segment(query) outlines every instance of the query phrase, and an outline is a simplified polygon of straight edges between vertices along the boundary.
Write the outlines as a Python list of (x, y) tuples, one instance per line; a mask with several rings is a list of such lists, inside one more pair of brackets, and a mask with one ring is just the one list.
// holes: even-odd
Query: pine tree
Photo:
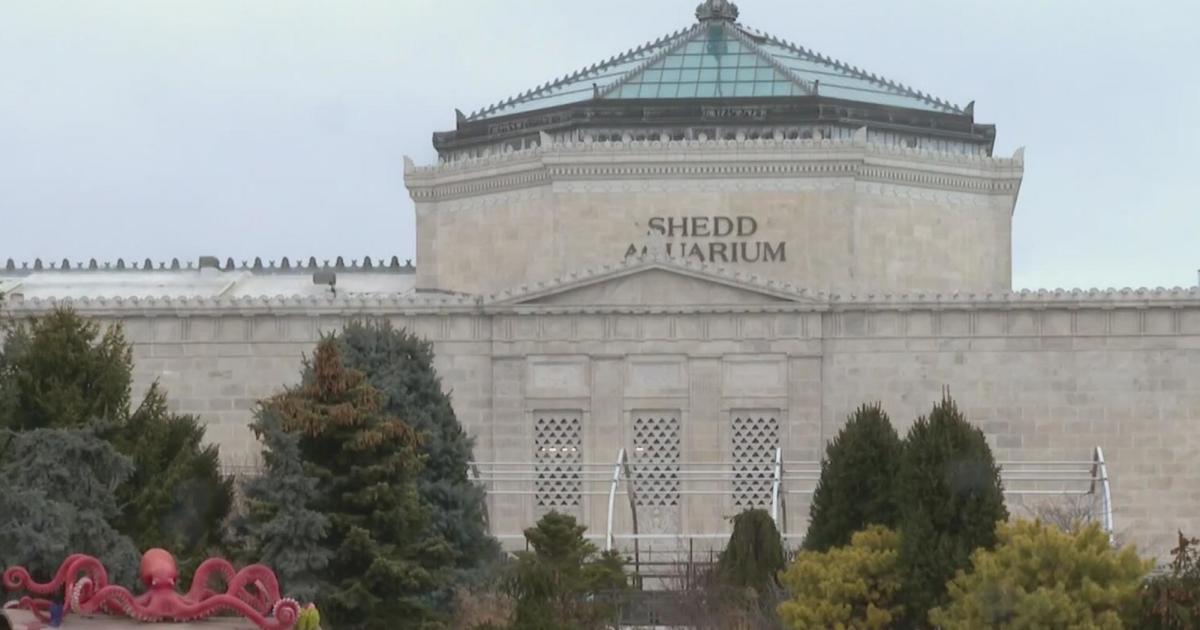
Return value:
[(304, 602), (315, 601), (320, 589), (320, 574), (328, 565), (333, 553), (324, 543), (330, 524), (329, 518), (311, 509), (318, 499), (317, 480), (306, 473), (300, 451), (300, 434), (285, 432), (277, 412), (260, 406), (251, 427), (263, 445), (264, 475), (247, 480), (240, 486), (248, 509), (238, 520), (238, 527), (245, 530), (251, 558), (273, 568), (286, 595)]
[(773, 592), (777, 586), (777, 573), (785, 567), (785, 556), (781, 536), (771, 516), (764, 509), (745, 510), (733, 518), (733, 530), (728, 544), (720, 556), (717, 571), (723, 584), (742, 589), (752, 587), (761, 597)]
[(868, 630), (881, 630), (893, 627), (893, 621), (902, 616), (903, 606), (899, 600), (901, 577), (897, 564), (901, 537), (896, 532), (879, 525), (872, 525), (853, 535), (849, 544), (832, 548), (824, 552), (802, 551), (781, 578), (791, 597), (780, 605), (778, 611), (782, 621), (788, 629), (842, 628)]
[(967, 421), (947, 393), (927, 418), (920, 418), (909, 431), (903, 448), (896, 486), (900, 517), (901, 548), (900, 561), (904, 577), (904, 602), (913, 622), (924, 623), (927, 611), (945, 601), (947, 583), (958, 570), (969, 567), (971, 553), (979, 548), (990, 549), (996, 545), (996, 524), (1007, 519), (1000, 473), (983, 433)]
[(221, 476), (218, 447), (203, 444), (204, 428), (194, 416), (176, 415), (169, 412), (164, 394), (155, 383), (150, 389), (142, 403), (117, 432), (113, 439), (119, 450), (131, 457), (134, 467), (132, 477), (117, 490), (124, 509), (116, 521), (118, 529), (130, 536), (144, 549), (157, 547), (171, 550), (179, 564), (181, 573), (188, 575), (206, 558), (218, 552), (223, 523), (232, 505), (233, 479)]
[(512, 630), (582, 630), (611, 627), (611, 620), (616, 611), (611, 596), (627, 588), (622, 559), (614, 552), (598, 553), (597, 547), (584, 538), (586, 527), (578, 525), (574, 517), (550, 511), (535, 526), (524, 531), (525, 537), (532, 551), (519, 552), (514, 574), (505, 589), (517, 601)]
[[(433, 364), (432, 344), (403, 330), (396, 330), (386, 321), (377, 323), (351, 323), (335, 338), (347, 366), (365, 373), (372, 385), (382, 393), (382, 412), (403, 420), (421, 435), (420, 451), (424, 457), (424, 466), (418, 476), (419, 493), (430, 512), (430, 523), (436, 533), (445, 539), (455, 553), (455, 566), (462, 572), (471, 572), (499, 558), (499, 544), (487, 532), (485, 492), (468, 478), (468, 467), (473, 458), (473, 443), (458, 420)], [(444, 601), (449, 601), (451, 592), (442, 593)]]
[(132, 353), (118, 326), (109, 327), (102, 333), (98, 325), (83, 319), (70, 310), (58, 309), (47, 315), (14, 327), (5, 343), (6, 370), (4, 375), (11, 400), (8, 427), (15, 430), (27, 430), (41, 428), (75, 428), (91, 424), (120, 424), (128, 413), (132, 375)]
[(215, 542), (232, 499), (232, 484), (220, 476), (217, 447), (202, 445), (203, 429), (195, 418), (170, 414), (165, 397), (157, 386), (152, 386), (135, 411), (131, 411), (132, 387), (132, 351), (118, 325), (103, 329), (68, 309), (61, 309), (13, 328), (4, 345), (0, 379), (0, 397), (9, 400), (4, 424), (17, 432), (45, 428), (90, 428), (132, 459), (133, 471), (117, 493), (121, 511), (110, 518), (123, 533), (132, 537), (139, 548), (163, 546), (174, 551), (185, 573), (200, 562)]
[(893, 485), (900, 459), (901, 442), (887, 415), (879, 404), (862, 406), (851, 415), (846, 424), (827, 447), (820, 477), (810, 507), (810, 523), (803, 545), (805, 550), (822, 551), (848, 544), (853, 534), (872, 524), (895, 527), (898, 513)]
[(1132, 547), (1114, 550), (1107, 534), (1094, 523), (1073, 532), (1064, 532), (1051, 525), (1033, 521), (1019, 521), (1012, 524), (1002, 523), (998, 530), (998, 543), (994, 550), (978, 549), (972, 555), (970, 571), (960, 571), (949, 585), (949, 603), (930, 612), (930, 622), (946, 630), (973, 630), (977, 628), (1100, 628), (1147, 627), (1136, 619), (1135, 607), (1143, 579), (1154, 563), (1140, 560)]
[(115, 491), (132, 470), (132, 463), (91, 430), (38, 429), (13, 434), (8, 462), (0, 471), (0, 561), (0, 567), (24, 565), (39, 579), (48, 580), (70, 553), (85, 553), (102, 559), (113, 583), (132, 587), (139, 555), (132, 542), (108, 524), (119, 512)]
[(316, 599), (323, 616), (337, 629), (438, 627), (439, 618), (429, 604), (430, 594), (445, 588), (450, 558), (448, 546), (438, 537), (428, 535), (427, 516), (417, 493), (416, 479), (420, 469), (419, 436), (407, 424), (382, 412), (381, 396), (360, 371), (347, 369), (332, 338), (320, 342), (302, 384), (264, 403), (268, 413), (276, 413), (285, 431), (299, 434), (299, 449), (308, 471), (318, 482), (318, 496), (311, 508), (329, 518), (328, 547), (336, 552), (323, 574), (327, 585)]

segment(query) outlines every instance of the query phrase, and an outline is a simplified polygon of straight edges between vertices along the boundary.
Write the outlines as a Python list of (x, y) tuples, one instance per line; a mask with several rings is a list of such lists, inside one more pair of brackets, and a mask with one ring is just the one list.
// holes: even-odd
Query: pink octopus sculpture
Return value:
[[(264, 630), (287, 630), (296, 625), (301, 606), (293, 599), (281, 599), (277, 579), (270, 569), (261, 565), (251, 565), (237, 572), (227, 560), (216, 558), (208, 559), (197, 568), (190, 590), (184, 595), (175, 590), (178, 572), (175, 560), (168, 551), (152, 548), (144, 554), (140, 566), (140, 579), (147, 589), (144, 594), (136, 596), (123, 587), (108, 584), (107, 572), (99, 560), (81, 553), (68, 556), (50, 583), (36, 583), (24, 567), (11, 567), (3, 573), (3, 586), (10, 591), (26, 591), (34, 595), (49, 596), (62, 591), (64, 600), (63, 613), (123, 615), (144, 622), (170, 621), (179, 622), (202, 619), (226, 612), (232, 612), (245, 618)], [(16, 605), (30, 610), (44, 623), (49, 623), (52, 600), (24, 596)], [(224, 593), (209, 590), (208, 584), (213, 577), (222, 578), (227, 586)]]

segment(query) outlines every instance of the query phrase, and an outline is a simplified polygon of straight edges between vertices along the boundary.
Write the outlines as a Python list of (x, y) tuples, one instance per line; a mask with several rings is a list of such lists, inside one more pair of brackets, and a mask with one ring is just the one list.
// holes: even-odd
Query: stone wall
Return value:
[[(1004, 159), (943, 154), (866, 144), (865, 128), (855, 140), (758, 140), (697, 142), (553, 143), (545, 137), (544, 146), (508, 154), (429, 167), (407, 166), (405, 179), (416, 205), (420, 288), (485, 294), (619, 260), (631, 251), (679, 256), (818, 290), (835, 292), (947, 290), (1004, 291), (1011, 289), (1011, 220), (1023, 170), (1023, 158)], [(745, 229), (717, 237), (741, 218)]]
[[(176, 409), (201, 416), (230, 464), (252, 464), (257, 448), (246, 426), (256, 401), (297, 380), (303, 354), (311, 351), (321, 331), (337, 330), (350, 316), (385, 317), (435, 341), (438, 367), (464, 424), (477, 439), (478, 460), (528, 462), (533, 460), (538, 413), (579, 414), (583, 463), (610, 465), (620, 447), (633, 448), (638, 414), (677, 414), (682, 463), (728, 462), (732, 450), (731, 420), (738, 412), (778, 413), (780, 443), (788, 461), (815, 461), (854, 406), (879, 399), (902, 432), (948, 388), (974, 423), (982, 427), (1002, 461), (1087, 460), (1096, 445), (1105, 448), (1112, 478), (1117, 532), (1159, 554), (1169, 547), (1175, 530), (1200, 531), (1200, 329), (1200, 296), (1088, 298), (1076, 294), (1012, 297), (997, 301), (839, 302), (752, 305), (742, 309), (619, 309), (554, 305), (328, 306), (202, 310), (88, 307), (83, 312), (106, 321), (121, 321), (134, 347), (139, 388), (160, 380)], [(727, 493), (721, 498), (682, 496), (678, 507), (657, 509), (649, 527), (721, 531), (734, 508)], [(498, 531), (517, 533), (535, 517), (532, 497), (493, 496), (492, 519)], [(592, 497), (578, 510), (595, 533), (604, 531), (607, 497)], [(790, 502), (790, 530), (802, 533), (808, 503), (797, 497)], [(18, 316), (42, 311), (41, 305), (13, 303), (10, 311)], [(617, 528), (629, 527), (623, 512)]]

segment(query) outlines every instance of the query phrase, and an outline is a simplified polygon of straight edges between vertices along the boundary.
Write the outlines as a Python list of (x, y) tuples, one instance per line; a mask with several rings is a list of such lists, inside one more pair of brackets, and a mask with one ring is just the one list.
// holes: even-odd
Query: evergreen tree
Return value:
[(132, 353), (119, 328), (113, 325), (102, 332), (97, 324), (86, 321), (70, 310), (58, 309), (47, 315), (14, 327), (5, 343), (5, 378), (10, 402), (8, 427), (17, 431), (41, 428), (75, 428), (90, 424), (120, 424), (128, 413), (132, 375)]
[[(455, 554), (454, 565), (461, 571), (471, 571), (500, 558), (499, 544), (487, 532), (485, 494), (482, 488), (469, 480), (468, 467), (473, 458), (473, 443), (458, 420), (433, 364), (432, 344), (403, 330), (397, 330), (385, 321), (377, 323), (350, 323), (336, 338), (346, 365), (364, 373), (382, 396), (382, 409), (387, 415), (400, 418), (420, 434), (424, 465), (418, 476), (419, 493), (430, 512), (430, 522), (435, 532), (446, 540)], [(451, 592), (442, 593), (447, 602)]]
[(1000, 473), (983, 433), (967, 421), (947, 393), (927, 418), (921, 417), (909, 431), (902, 453), (896, 484), (901, 538), (900, 563), (904, 577), (904, 604), (914, 623), (923, 623), (928, 610), (945, 601), (946, 584), (958, 570), (968, 568), (971, 554), (976, 548), (991, 549), (996, 544), (996, 524), (1007, 519)]
[(118, 325), (104, 329), (69, 310), (61, 309), (14, 328), (4, 344), (0, 378), (0, 397), (9, 400), (4, 424), (17, 432), (45, 428), (90, 428), (132, 459), (133, 470), (116, 494), (121, 510), (109, 518), (122, 533), (132, 537), (139, 548), (166, 547), (175, 554), (185, 574), (205, 557), (215, 543), (232, 500), (232, 483), (220, 477), (218, 449), (202, 444), (204, 431), (196, 418), (171, 414), (161, 389), (152, 385), (135, 412), (131, 412), (132, 352)]
[(781, 536), (771, 516), (764, 509), (745, 510), (733, 519), (733, 531), (725, 550), (721, 553), (716, 571), (724, 585), (742, 589), (753, 588), (761, 597), (773, 592), (778, 584), (777, 575), (785, 566), (785, 556)]
[(879, 404), (862, 406), (850, 416), (847, 423), (827, 447), (820, 476), (810, 507), (810, 523), (803, 545), (805, 550), (822, 551), (848, 544), (853, 534), (872, 524), (895, 527), (898, 514), (893, 486), (900, 458), (901, 442), (887, 415)]
[(893, 627), (893, 622), (901, 616), (903, 608), (899, 601), (901, 578), (897, 563), (901, 538), (896, 532), (879, 525), (872, 525), (863, 531), (855, 533), (848, 545), (835, 547), (825, 552), (803, 551), (780, 578), (792, 597), (780, 605), (778, 611), (785, 626), (790, 629), (842, 628), (860, 630), (882, 630)]
[(194, 416), (176, 415), (169, 412), (165, 396), (155, 383), (150, 389), (139, 408), (131, 415), (113, 438), (120, 451), (131, 457), (134, 467), (132, 477), (117, 490), (124, 509), (116, 521), (118, 529), (133, 538), (142, 549), (158, 547), (171, 550), (179, 563), (181, 572), (188, 575), (205, 559), (218, 550), (223, 522), (232, 505), (233, 479), (221, 476), (218, 447), (203, 444), (205, 430)]
[(329, 518), (311, 509), (318, 499), (317, 480), (306, 473), (300, 451), (300, 434), (285, 432), (276, 411), (260, 406), (251, 427), (263, 445), (264, 475), (246, 480), (241, 487), (248, 511), (238, 519), (238, 527), (244, 529), (251, 558), (274, 569), (286, 594), (303, 602), (311, 602), (317, 598), (320, 586), (319, 574), (328, 565), (333, 553), (324, 544), (330, 525)]
[(132, 470), (132, 463), (90, 430), (38, 429), (13, 434), (9, 459), (0, 472), (0, 559), (0, 567), (24, 565), (39, 579), (48, 580), (71, 553), (84, 553), (98, 557), (104, 562), (112, 582), (132, 587), (139, 555), (132, 542), (110, 526), (109, 521), (119, 513), (115, 491)]
[(428, 601), (430, 594), (445, 588), (450, 552), (444, 540), (428, 534), (427, 516), (417, 493), (416, 478), (420, 469), (419, 436), (407, 424), (382, 412), (381, 396), (360, 371), (347, 369), (332, 338), (320, 342), (302, 384), (265, 402), (265, 413), (276, 413), (285, 431), (299, 434), (299, 448), (308, 472), (317, 480), (318, 495), (311, 508), (329, 518), (330, 524), (326, 539), (334, 554), (323, 574), (328, 586), (320, 591), (317, 600), (321, 612), (338, 630), (361, 628), (414, 628), (437, 627), (439, 620)]
[(930, 612), (930, 622), (945, 630), (1063, 628), (1103, 628), (1144, 627), (1136, 621), (1135, 606), (1143, 578), (1154, 563), (1140, 560), (1131, 546), (1118, 551), (1111, 546), (1108, 535), (1095, 523), (1071, 532), (1064, 532), (1053, 526), (1033, 521), (1020, 521), (1013, 524), (1002, 523), (998, 530), (998, 544), (994, 550), (978, 549), (972, 555), (970, 572), (960, 571), (949, 585), (949, 604)]
[(1173, 558), (1168, 571), (1148, 579), (1141, 593), (1137, 627), (1146, 630), (1182, 630), (1200, 627), (1200, 539), (1187, 537), (1179, 531), (1177, 547), (1170, 552)]
[(533, 552), (519, 552), (515, 571), (505, 588), (516, 601), (515, 617), (511, 626), (512, 630), (586, 630), (611, 627), (611, 621), (617, 611), (612, 596), (627, 588), (622, 559), (614, 552), (597, 553), (597, 548), (584, 537), (586, 527), (578, 525), (574, 517), (551, 511), (540, 519), (536, 526), (525, 530), (525, 537)]

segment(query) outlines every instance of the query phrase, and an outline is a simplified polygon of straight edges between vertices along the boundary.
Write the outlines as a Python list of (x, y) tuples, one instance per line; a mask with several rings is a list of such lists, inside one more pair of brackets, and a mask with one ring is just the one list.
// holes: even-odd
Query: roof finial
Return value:
[(697, 7), (696, 14), (697, 19), (702, 22), (718, 20), (736, 21), (739, 15), (739, 11), (736, 5), (729, 0), (706, 0)]

